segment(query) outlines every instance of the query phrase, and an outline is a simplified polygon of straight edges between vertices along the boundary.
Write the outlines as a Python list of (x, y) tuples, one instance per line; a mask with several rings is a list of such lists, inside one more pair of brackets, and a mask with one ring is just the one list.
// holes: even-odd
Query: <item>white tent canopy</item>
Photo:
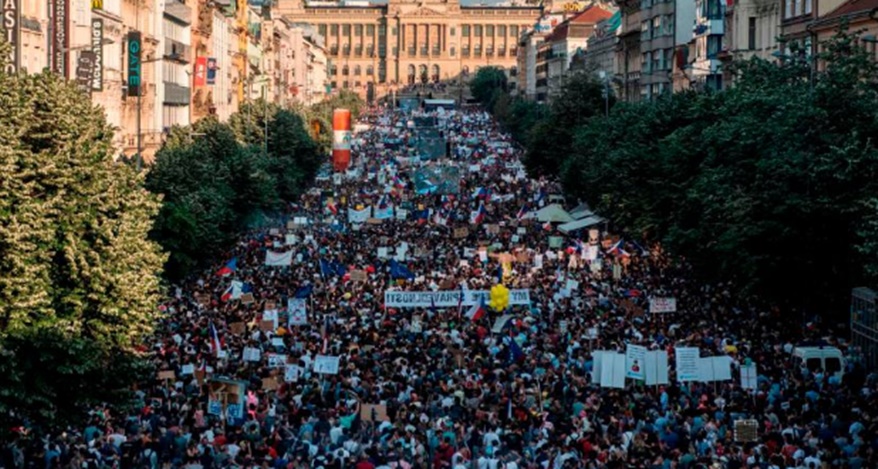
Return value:
[(574, 221), (574, 219), (569, 213), (565, 211), (561, 205), (557, 204), (550, 204), (537, 211), (530, 214), (528, 218), (534, 218), (541, 222), (547, 222), (568, 223)]
[(606, 221), (601, 216), (593, 215), (563, 224), (557, 227), (563, 233), (567, 234), (603, 223)]

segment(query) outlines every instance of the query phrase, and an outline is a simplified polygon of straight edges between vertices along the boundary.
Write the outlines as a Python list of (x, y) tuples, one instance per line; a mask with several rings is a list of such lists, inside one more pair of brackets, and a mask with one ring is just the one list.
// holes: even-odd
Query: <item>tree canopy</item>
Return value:
[(49, 73), (6, 75), (2, 63), (7, 54), (0, 53), (0, 186), (0, 406), (0, 423), (3, 429), (27, 421), (38, 427), (60, 426), (82, 415), (89, 403), (123, 394), (133, 381), (121, 368), (139, 362), (132, 348), (150, 333), (156, 316), (162, 266), (165, 259), (158, 244), (147, 238), (160, 205), (158, 199), (143, 189), (140, 177), (129, 167), (113, 160), (112, 133), (101, 110), (73, 85)]
[(873, 141), (878, 132), (878, 93), (874, 82), (878, 70), (852, 36), (843, 32), (822, 46), (821, 70), (812, 72), (810, 60), (794, 55), (777, 64), (757, 59), (735, 65), (736, 85), (718, 93), (679, 93), (651, 102), (616, 106), (608, 119), (591, 119), (574, 128), (575, 143), (569, 156), (563, 156), (562, 176), (567, 192), (584, 199), (631, 234), (662, 242), (691, 261), (709, 278), (734, 280), (741, 289), (811, 312), (843, 303), (853, 285), (875, 279), (878, 263), (876, 220), (878, 154)]

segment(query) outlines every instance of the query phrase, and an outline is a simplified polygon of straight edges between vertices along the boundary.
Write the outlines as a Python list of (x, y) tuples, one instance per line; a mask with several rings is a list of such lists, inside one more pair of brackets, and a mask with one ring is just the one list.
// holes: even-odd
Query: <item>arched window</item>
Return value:
[(461, 69), (461, 74), (464, 76), (468, 76), (469, 74), (469, 67), (467, 66), (463, 66), (462, 71)]
[(353, 74), (358, 77), (361, 73), (361, 68), (359, 65), (355, 65), (353, 70)]
[(416, 77), (416, 67), (413, 65), (409, 65), (408, 68), (408, 80), (409, 84), (414, 84)]
[(349, 68), (346, 64), (342, 69), (342, 75), (346, 76), (349, 75)]
[(438, 83), (440, 80), (440, 69), (439, 65), (433, 65), (432, 68), (432, 79), (433, 81)]
[(370, 76), (374, 75), (374, 69), (372, 65), (368, 65), (366, 68), (366, 75)]
[(429, 79), (428, 74), (428, 70), (426, 65), (423, 64), (419, 66), (419, 78), (423, 83), (427, 83)]

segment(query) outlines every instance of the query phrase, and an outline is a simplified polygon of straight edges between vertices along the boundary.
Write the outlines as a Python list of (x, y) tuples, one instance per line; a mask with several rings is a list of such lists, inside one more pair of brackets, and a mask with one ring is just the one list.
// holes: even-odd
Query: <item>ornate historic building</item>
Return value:
[(520, 35), (532, 27), (540, 15), (539, 5), (522, 3), (509, 6), (462, 6), (457, 1), (437, 0), (389, 0), (386, 5), (371, 4), (365, 1), (337, 3), (333, 2), (304, 2), (300, 0), (279, 0), (277, 10), (291, 21), (313, 24), (324, 39), (330, 61), (329, 80), (334, 89), (350, 88), (366, 96), (386, 95), (395, 87), (418, 82), (453, 81), (474, 71), (481, 66), (498, 66), (507, 69), (510, 76), (515, 77), (517, 42)]

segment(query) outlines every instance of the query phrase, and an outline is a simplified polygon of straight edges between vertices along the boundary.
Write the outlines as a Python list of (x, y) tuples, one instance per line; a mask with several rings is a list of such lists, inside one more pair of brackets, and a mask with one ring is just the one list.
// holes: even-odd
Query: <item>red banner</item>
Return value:
[(207, 57), (200, 57), (202, 56), (196, 58), (195, 65), (195, 72), (193, 82), (193, 86), (197, 87), (206, 85), (207, 71)]

